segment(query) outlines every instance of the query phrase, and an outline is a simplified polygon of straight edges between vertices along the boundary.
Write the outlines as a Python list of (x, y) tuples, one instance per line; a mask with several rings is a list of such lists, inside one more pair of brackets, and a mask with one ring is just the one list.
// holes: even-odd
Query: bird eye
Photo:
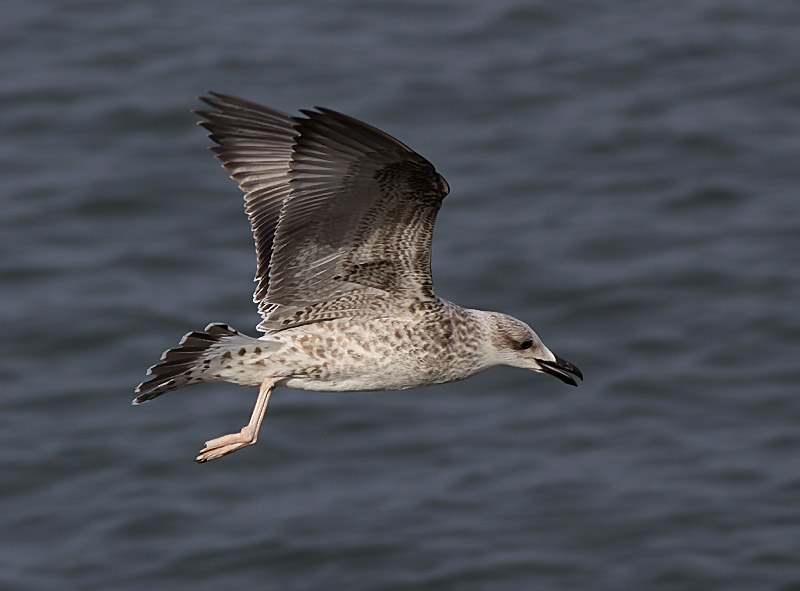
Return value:
[(532, 340), (528, 340), (524, 341), (519, 345), (522, 350), (527, 349), (531, 347), (532, 345)]

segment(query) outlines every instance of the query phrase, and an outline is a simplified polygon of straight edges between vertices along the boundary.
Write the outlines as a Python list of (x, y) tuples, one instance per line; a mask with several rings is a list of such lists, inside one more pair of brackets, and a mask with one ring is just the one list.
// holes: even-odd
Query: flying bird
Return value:
[(151, 377), (136, 388), (136, 405), (175, 389), (202, 382), (223, 381), (260, 389), (250, 422), (239, 432), (208, 440), (195, 460), (204, 463), (256, 443), (272, 392), (277, 386), (316, 391), (376, 391), (399, 390), (465, 379), (492, 366), (507, 365), (549, 374), (572, 386), (584, 377), (576, 366), (553, 354), (527, 324), (506, 314), (464, 308), (435, 295), (431, 272), (431, 243), (436, 216), (450, 186), (431, 164), (397, 139), (365, 123), (330, 109), (301, 110), (302, 116), (294, 116), (229, 95), (213, 92), (199, 98), (212, 109), (196, 110), (215, 145), (211, 149), (245, 194), (245, 207), (255, 239), (257, 262), (255, 298), (261, 317), (259, 339), (248, 336), (222, 323), (210, 323), (203, 332), (190, 332), (146, 372)]

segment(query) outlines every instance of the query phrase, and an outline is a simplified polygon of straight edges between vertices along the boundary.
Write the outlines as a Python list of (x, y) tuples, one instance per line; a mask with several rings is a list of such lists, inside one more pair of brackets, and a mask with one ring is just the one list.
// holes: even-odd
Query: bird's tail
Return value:
[(205, 332), (193, 331), (184, 336), (177, 347), (165, 351), (161, 357), (161, 362), (149, 368), (146, 374), (153, 376), (138, 386), (134, 391), (140, 394), (133, 400), (133, 404), (139, 404), (157, 397), (169, 391), (188, 385), (219, 378), (213, 376), (220, 359), (228, 351), (244, 347), (252, 349), (254, 344), (263, 342), (243, 334), (223, 323), (212, 323), (205, 328)]

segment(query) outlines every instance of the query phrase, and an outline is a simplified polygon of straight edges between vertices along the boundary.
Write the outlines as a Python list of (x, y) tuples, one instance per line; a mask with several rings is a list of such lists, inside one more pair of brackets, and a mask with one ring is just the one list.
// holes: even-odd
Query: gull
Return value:
[(238, 432), (207, 441), (195, 461), (202, 462), (217, 459), (256, 442), (272, 391), (278, 386), (313, 391), (389, 391), (460, 381), (493, 366), (506, 365), (549, 374), (574, 387), (583, 376), (577, 367), (552, 353), (527, 324), (506, 314), (464, 308), (435, 295), (431, 271), (431, 243), (436, 216), (450, 187), (432, 164), (398, 140), (366, 123), (329, 109), (301, 110), (302, 116), (294, 116), (226, 94), (211, 92), (199, 99), (212, 109), (196, 110), (215, 145), (211, 149), (245, 194), (245, 207), (255, 239), (257, 262), (255, 299), (261, 316), (260, 338), (249, 337), (223, 323), (210, 323), (203, 332), (191, 331), (146, 372), (151, 377), (136, 388), (136, 405), (175, 389), (202, 382), (223, 381), (260, 389), (250, 422)]

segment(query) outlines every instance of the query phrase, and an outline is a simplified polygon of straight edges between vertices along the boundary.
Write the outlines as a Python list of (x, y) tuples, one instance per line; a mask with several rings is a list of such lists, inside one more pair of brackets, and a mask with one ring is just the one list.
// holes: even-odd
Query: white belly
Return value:
[(401, 390), (459, 380), (473, 375), (484, 368), (475, 359), (471, 351), (428, 332), (416, 330), (405, 321), (383, 319), (366, 323), (347, 321), (336, 321), (312, 327), (306, 326), (274, 335), (287, 345), (269, 358), (282, 370), (283, 379), (277, 384), (298, 389), (321, 391), (372, 391)]
[(453, 381), (449, 379), (437, 380), (435, 376), (431, 376), (432, 379), (420, 380), (418, 375), (409, 375), (405, 374), (395, 375), (371, 375), (366, 373), (361, 375), (353, 375), (338, 377), (315, 378), (307, 377), (291, 377), (280, 381), (277, 385), (303, 390), (340, 392), (351, 391), (384, 391), (403, 390), (428, 385)]

